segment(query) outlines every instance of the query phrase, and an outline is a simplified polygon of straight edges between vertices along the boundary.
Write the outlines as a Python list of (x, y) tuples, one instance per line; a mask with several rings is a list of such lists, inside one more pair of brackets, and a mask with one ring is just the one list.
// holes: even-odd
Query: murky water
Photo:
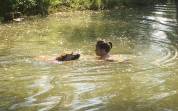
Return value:
[[(19, 23), (4, 24), (0, 26), (0, 110), (3, 111), (11, 110), (16, 111), (99, 111), (178, 111), (178, 62), (178, 27), (176, 17), (176, 6), (172, 3), (161, 5), (157, 5), (154, 7), (135, 10), (134, 9), (118, 11), (86, 12), (71, 12), (52, 15), (46, 18), (34, 19), (29, 20)], [(113, 42), (112, 54), (127, 58), (130, 58), (128, 63), (108, 62), (94, 60), (95, 55), (94, 50), (97, 38), (103, 38)], [(82, 55), (79, 61), (68, 62), (61, 64), (51, 64), (46, 62), (33, 60), (33, 58), (42, 55), (52, 56), (67, 51), (80, 51)]]

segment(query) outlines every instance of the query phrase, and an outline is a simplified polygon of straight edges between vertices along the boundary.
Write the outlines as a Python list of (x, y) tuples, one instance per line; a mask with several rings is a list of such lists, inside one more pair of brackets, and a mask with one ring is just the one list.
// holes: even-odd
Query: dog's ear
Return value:
[(60, 56), (55, 59), (58, 61), (62, 61), (64, 59)]
[(108, 42), (110, 46), (111, 49), (112, 47), (112, 42)]

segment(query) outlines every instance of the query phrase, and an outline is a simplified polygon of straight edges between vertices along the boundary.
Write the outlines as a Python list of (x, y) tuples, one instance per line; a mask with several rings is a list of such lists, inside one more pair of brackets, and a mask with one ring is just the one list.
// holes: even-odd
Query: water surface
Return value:
[[(118, 10), (95, 12), (85, 11), (87, 12), (71, 12), (54, 14), (46, 18), (40, 18), (27, 20), (19, 23), (13, 23), (0, 25), (0, 110), (19, 111), (178, 111), (178, 74), (178, 57), (177, 52), (178, 48), (178, 27), (176, 17), (176, 8), (173, 2), (167, 4), (141, 9)], [(113, 48), (111, 53), (122, 57), (129, 58), (129, 62), (127, 63), (96, 61), (94, 50), (96, 41), (99, 37), (113, 42)], [(68, 62), (60, 64), (51, 64), (46, 62), (33, 60), (33, 58), (42, 55), (52, 56), (67, 51), (80, 51), (82, 56), (79, 61)]]

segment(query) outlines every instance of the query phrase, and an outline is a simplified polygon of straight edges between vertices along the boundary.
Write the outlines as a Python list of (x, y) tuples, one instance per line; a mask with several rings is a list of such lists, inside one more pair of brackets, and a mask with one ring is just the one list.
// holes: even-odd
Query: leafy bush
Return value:
[(16, 12), (21, 12), (22, 14), (31, 15), (41, 14), (42, 15), (46, 15), (48, 14), (48, 10), (49, 6), (54, 7), (60, 8), (61, 7), (67, 7), (77, 9), (92, 9), (96, 10), (99, 9), (112, 8), (116, 6), (125, 5), (129, 5), (127, 6), (134, 5), (147, 5), (151, 4), (156, 0), (0, 0), (0, 13), (1, 21), (3, 16), (4, 18), (7, 13)]
[(79, 9), (98, 9), (111, 8), (115, 6), (122, 5), (141, 5), (139, 4), (144, 5), (148, 5), (152, 4), (155, 0), (50, 0), (51, 5), (57, 5), (69, 7)]
[(47, 11), (50, 4), (50, 0), (6, 0), (2, 1), (2, 0), (0, 2), (0, 16), (5, 16), (6, 13), (15, 12), (21, 12), (21, 13), (29, 15), (38, 14), (44, 15), (47, 14), (48, 11)]

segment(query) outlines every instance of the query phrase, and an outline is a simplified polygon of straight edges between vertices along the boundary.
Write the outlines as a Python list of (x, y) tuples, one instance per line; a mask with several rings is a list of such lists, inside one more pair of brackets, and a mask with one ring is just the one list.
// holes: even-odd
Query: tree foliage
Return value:
[(56, 8), (65, 7), (77, 9), (95, 9), (93, 10), (101, 9), (112, 8), (116, 6), (127, 5), (127, 6), (132, 5), (146, 5), (151, 4), (156, 0), (0, 0), (0, 19), (2, 19), (7, 13), (11, 13), (20, 12), (23, 14), (28, 15), (34, 15), (38, 14), (43, 15), (47, 15), (48, 13), (48, 8), (51, 7), (51, 8), (58, 7)]

